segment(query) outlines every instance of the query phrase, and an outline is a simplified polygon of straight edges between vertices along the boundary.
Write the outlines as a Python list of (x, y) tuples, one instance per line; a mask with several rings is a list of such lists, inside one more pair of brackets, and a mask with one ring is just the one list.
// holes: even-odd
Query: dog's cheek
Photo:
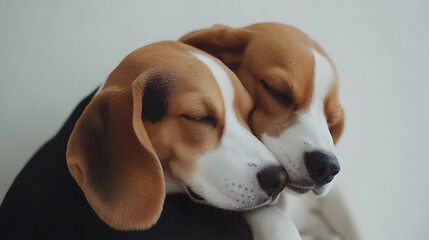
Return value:
[(260, 109), (254, 109), (249, 118), (249, 128), (250, 126), (252, 132), (256, 137), (260, 138), (261, 135), (270, 132), (269, 129), (269, 119), (266, 118), (266, 116), (263, 111), (258, 110)]

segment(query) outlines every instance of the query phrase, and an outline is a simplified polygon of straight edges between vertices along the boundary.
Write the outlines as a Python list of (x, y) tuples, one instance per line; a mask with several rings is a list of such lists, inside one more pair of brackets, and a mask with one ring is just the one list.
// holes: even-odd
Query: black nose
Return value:
[(316, 185), (321, 186), (332, 181), (334, 176), (338, 174), (340, 170), (340, 166), (338, 161), (336, 157), (332, 154), (324, 151), (314, 151), (310, 152), (306, 152), (304, 156), (305, 160), (305, 164), (311, 178), (316, 184)]
[(287, 175), (286, 171), (283, 167), (279, 166), (270, 166), (265, 168), (261, 171), (257, 173), (257, 176), (260, 187), (266, 192), (268, 196), (272, 197), (281, 192), (284, 188), (286, 183)]

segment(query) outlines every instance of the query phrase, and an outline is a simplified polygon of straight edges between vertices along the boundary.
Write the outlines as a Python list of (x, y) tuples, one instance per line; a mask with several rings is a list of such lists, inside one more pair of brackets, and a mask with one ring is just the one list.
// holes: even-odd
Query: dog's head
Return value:
[(255, 102), (255, 108), (250, 117), (250, 125), (253, 131), (279, 160), (283, 165), (288, 173), (288, 188), (298, 193), (304, 193), (312, 190), (318, 195), (325, 194), (329, 189), (331, 182), (340, 169), (335, 153), (334, 145), (341, 135), (343, 128), (344, 114), (338, 99), (338, 82), (336, 70), (333, 63), (321, 47), (302, 32), (295, 28), (281, 24), (271, 23), (262, 23), (243, 28), (234, 28), (218, 25), (211, 28), (193, 32), (182, 37), (180, 41), (190, 44), (211, 54), (220, 59), (235, 72), (240, 80), (252, 96)]
[(69, 140), (67, 152), (67, 161), (70, 172), (83, 191), (88, 201), (97, 214), (108, 224), (117, 229), (127, 230), (146, 229), (153, 225), (159, 217), (162, 207), (166, 188), (170, 187), (167, 179), (171, 179), (194, 199), (224, 209), (242, 210), (254, 208), (272, 202), (284, 187), (287, 173), (271, 153), (251, 132), (247, 124), (247, 120), (252, 108), (252, 99), (233, 73), (218, 60), (205, 53), (182, 43), (174, 42), (160, 42), (139, 49), (127, 56), (109, 76), (101, 93), (94, 97), (77, 122)]

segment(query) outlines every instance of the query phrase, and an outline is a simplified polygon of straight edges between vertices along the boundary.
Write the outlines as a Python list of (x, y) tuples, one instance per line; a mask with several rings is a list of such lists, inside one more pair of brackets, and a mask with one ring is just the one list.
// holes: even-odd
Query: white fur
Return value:
[(253, 235), (253, 240), (297, 240), (301, 239), (298, 231), (295, 225), (286, 213), (285, 209), (284, 192), (280, 197), (278, 202), (274, 205), (257, 209), (257, 210), (248, 212), (245, 216), (247, 221), (251, 227)]
[[(315, 61), (315, 66), (314, 85), (310, 107), (305, 111), (299, 112), (297, 123), (285, 129), (283, 133), (278, 137), (271, 137), (263, 133), (262, 141), (284, 166), (288, 173), (291, 185), (297, 185), (300, 183), (312, 181), (306, 169), (303, 154), (308, 151), (317, 150), (324, 150), (333, 153), (335, 152), (334, 143), (329, 131), (324, 110), (324, 101), (332, 86), (333, 78), (333, 70), (331, 65), (328, 60), (317, 52), (313, 50)], [(326, 193), (329, 189), (330, 184), (324, 186), (321, 192)]]
[[(234, 90), (231, 80), (225, 70), (219, 63), (207, 56), (197, 53), (191, 53), (198, 59), (206, 65), (216, 79), (221, 91), (225, 106), (225, 125), (223, 135), (218, 148), (201, 156), (197, 161), (197, 168), (191, 176), (180, 176), (184, 181), (187, 186), (191, 187), (192, 191), (203, 197), (208, 204), (225, 209), (239, 210), (251, 209), (268, 203), (273, 200), (260, 187), (257, 178), (257, 174), (260, 170), (269, 165), (274, 165), (281, 166), (275, 158), (261, 142), (247, 129), (238, 121), (234, 108)], [(177, 165), (171, 165), (172, 169), (177, 168)]]
[[(308, 240), (312, 239), (329, 240), (340, 240), (341, 238), (335, 229), (333, 229), (326, 217), (323, 213), (320, 208), (323, 208), (326, 203), (323, 199), (316, 197), (311, 194), (306, 194), (303, 196), (287, 196), (287, 206), (286, 213), (293, 221), (298, 228), (300, 232), (303, 239)], [(342, 210), (339, 205), (330, 211), (334, 214)], [(347, 219), (343, 219), (343, 221), (347, 221)]]

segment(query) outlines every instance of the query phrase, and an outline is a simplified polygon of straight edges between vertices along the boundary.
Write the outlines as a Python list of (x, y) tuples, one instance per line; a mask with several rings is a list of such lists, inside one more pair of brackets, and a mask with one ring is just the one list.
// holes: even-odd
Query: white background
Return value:
[(427, 138), (429, 118), (428, 109), (429, 85), (425, 75), (429, 66), (429, 32), (428, 1), (373, 0), (353, 1), (336, 0), (254, 1), (245, 0), (213, 1), (111, 1), (1, 0), (0, 5), (0, 201), (18, 172), (37, 149), (56, 132), (78, 102), (104, 80), (122, 59), (131, 51), (146, 44), (161, 40), (174, 40), (192, 30), (209, 27), (217, 23), (238, 27), (264, 21), (274, 21), (289, 24), (300, 28), (321, 44), (335, 61), (339, 72), (341, 88), (340, 96), (347, 115), (345, 131), (338, 147), (342, 170), (337, 179), (337, 184), (346, 199), (363, 239), (429, 239), (429, 195), (428, 191), (429, 149)]

